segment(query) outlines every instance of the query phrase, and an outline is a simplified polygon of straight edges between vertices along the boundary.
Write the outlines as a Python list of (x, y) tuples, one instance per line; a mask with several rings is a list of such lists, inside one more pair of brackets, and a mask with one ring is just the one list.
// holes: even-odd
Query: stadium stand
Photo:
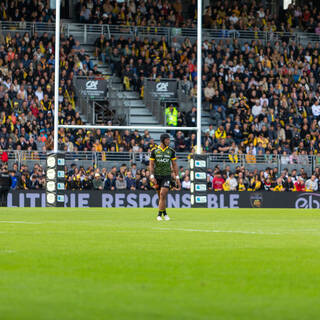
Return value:
[[(250, 171), (243, 166), (237, 166), (234, 171), (228, 165), (223, 169), (218, 165), (213, 169), (209, 169), (207, 175), (207, 185), (209, 190), (220, 191), (270, 191), (279, 192), (286, 191), (290, 192), (301, 191), (318, 191), (320, 186), (320, 169), (316, 168), (315, 172), (310, 176), (301, 168), (298, 173), (294, 168), (290, 173), (288, 169), (279, 172), (277, 168), (272, 168), (268, 167), (264, 170), (257, 169)], [(105, 168), (100, 169), (93, 166), (86, 168), (82, 166), (78, 167), (74, 164), (65, 168), (67, 190), (151, 190), (150, 174), (149, 170), (144, 168), (138, 169), (136, 163), (132, 163), (128, 167), (125, 163), (118, 167), (114, 166), (109, 170)], [(18, 164), (14, 164), (9, 172), (12, 178), (11, 190), (39, 190), (45, 188), (45, 171), (42, 165), (36, 164), (30, 170), (27, 165), (22, 165), (19, 169)], [(190, 177), (189, 170), (181, 166), (179, 171), (179, 175), (182, 182), (182, 190), (190, 190)]]
[[(266, 1), (255, 1), (244, 0), (240, 1), (215, 1), (205, 8), (203, 15), (203, 28), (231, 30), (240, 30), (281, 32), (303, 31), (320, 34), (320, 6), (310, 1), (301, 6), (290, 4), (287, 10), (280, 10), (277, 17), (272, 10), (270, 2)], [(80, 0), (75, 7), (75, 15), (81, 23), (135, 26), (160, 27), (193, 28), (196, 22), (196, 1), (190, 1), (187, 6), (183, 6), (182, 0), (172, 2), (166, 1), (138, 1), (134, 0), (120, 3), (116, 1), (86, 1)], [(50, 9), (49, 3), (43, 3), (39, 1), (31, 1), (23, 0), (21, 1), (3, 1), (0, 12), (1, 21), (17, 21), (50, 22), (54, 21), (54, 10)]]
[[(305, 48), (294, 43), (277, 42), (272, 46), (270, 42), (265, 45), (257, 40), (241, 45), (237, 40), (227, 41), (205, 40), (203, 45), (204, 53), (204, 61), (202, 82), (204, 89), (203, 109), (209, 113), (210, 134), (205, 136), (206, 151), (216, 153), (228, 153), (233, 141), (237, 143), (233, 153), (247, 153), (250, 147), (253, 155), (292, 153), (295, 149), (300, 153), (312, 155), (317, 154), (320, 150), (318, 126), (320, 118), (319, 113), (319, 62), (320, 47), (318, 43), (313, 46), (309, 45)], [(111, 47), (116, 47), (121, 63), (115, 64), (113, 52), (109, 57), (112, 67), (121, 78), (127, 89), (138, 89), (143, 93), (143, 83), (139, 78), (176, 78), (182, 81), (183, 90), (192, 98), (196, 82), (196, 46), (186, 38), (177, 51), (174, 42), (170, 44), (163, 39), (159, 42), (136, 38), (135, 40), (121, 38), (112, 42)], [(193, 116), (180, 113), (178, 122), (183, 126)], [(105, 51), (104, 46), (98, 47), (102, 38), (96, 40), (96, 52)], [(192, 148), (191, 143), (185, 150), (190, 152)], [(219, 146), (222, 139), (224, 146)]]
[[(22, 38), (18, 32), (13, 37), (11, 33), (7, 33), (4, 40), (0, 45), (0, 116), (1, 130), (0, 135), (1, 149), (8, 150), (31, 150), (44, 152), (53, 148), (53, 109), (54, 103), (53, 99), (54, 73), (54, 39), (46, 33), (40, 36), (36, 33), (32, 36), (25, 34)], [(74, 51), (75, 41), (71, 37), (62, 39), (59, 93), (59, 114), (61, 123), (83, 124), (79, 114), (75, 110), (75, 100), (72, 82), (73, 71), (82, 64)]]
[[(273, 174), (274, 167), (289, 168), (292, 177), (294, 166), (300, 170), (305, 166), (306, 170), (298, 175), (306, 182), (312, 176), (311, 167), (315, 170), (315, 178), (318, 184), (319, 174), (317, 156), (320, 151), (319, 128), (320, 117), (319, 94), (320, 85), (319, 72), (320, 47), (317, 41), (305, 45), (301, 42), (295, 42), (285, 31), (305, 31), (319, 34), (319, 10), (308, 5), (300, 8), (291, 5), (280, 19), (275, 20), (268, 8), (264, 11), (259, 2), (227, 2), (223, 4), (219, 1), (204, 11), (204, 26), (208, 28), (233, 31), (239, 30), (248, 31), (257, 39), (244, 40), (234, 37), (223, 40), (206, 38), (203, 44), (203, 121), (205, 129), (202, 139), (203, 151), (209, 154), (214, 164), (224, 163), (220, 171), (230, 164), (234, 177), (228, 172), (219, 177), (214, 170), (208, 175), (209, 186), (216, 177), (224, 191), (233, 188), (237, 184), (236, 188), (246, 190), (265, 188), (269, 176), (272, 189), (277, 187), (277, 180), (284, 175)], [(85, 120), (80, 113), (72, 82), (73, 76), (97, 76), (103, 68), (109, 69), (111, 77), (120, 79), (119, 87), (127, 100), (131, 96), (144, 98), (144, 78), (174, 78), (179, 80), (185, 100), (167, 108), (166, 113), (171, 112), (172, 125), (195, 126), (196, 112), (195, 108), (197, 67), (195, 41), (179, 32), (179, 37), (153, 36), (157, 27), (194, 28), (194, 1), (186, 11), (178, 0), (175, 4), (148, 1), (146, 5), (132, 0), (129, 4), (106, 1), (99, 7), (94, 1), (80, 2), (77, 8), (82, 23), (153, 27), (153, 33), (142, 35), (102, 35), (94, 41), (87, 41), (85, 47), (71, 36), (62, 34), (61, 43), (60, 83), (59, 96), (60, 105), (59, 116), (61, 124), (82, 124)], [(0, 121), (1, 125), (0, 148), (3, 163), (9, 163), (18, 179), (17, 185), (27, 187), (34, 182), (39, 188), (43, 187), (43, 170), (40, 164), (29, 172), (20, 160), (23, 156), (32, 161), (32, 167), (47, 151), (52, 150), (54, 37), (45, 32), (22, 33), (11, 30), (0, 35)], [(144, 154), (144, 159), (138, 161), (145, 166), (148, 162), (147, 155), (156, 141), (152, 140), (149, 133), (90, 130), (69, 130), (59, 129), (59, 149), (74, 154), (83, 152), (92, 164), (92, 168), (87, 164), (76, 175), (67, 173), (70, 188), (82, 188), (78, 181), (80, 172), (87, 172), (81, 176), (80, 180), (103, 181), (103, 189), (109, 168), (102, 174), (94, 163), (92, 154), (99, 154), (100, 159), (109, 158), (112, 153), (134, 154), (139, 153)], [(37, 1), (28, 7), (21, 2), (2, 3), (0, 14), (3, 21), (20, 21), (19, 28), (24, 29), (27, 21), (52, 22), (54, 11)], [(173, 142), (183, 158), (195, 151), (195, 135), (187, 132), (177, 132)], [(282, 32), (277, 39), (261, 40), (259, 31)], [(21, 152), (18, 165), (14, 164), (16, 150)], [(253, 186), (255, 180), (260, 181), (260, 187)], [(239, 169), (244, 163), (248, 172)], [(254, 172), (254, 167), (264, 168)], [(188, 181), (184, 181), (184, 186), (188, 186)]]
[[(304, 31), (314, 33), (320, 33), (320, 10), (311, 2), (307, 3), (302, 6), (290, 4), (287, 10), (280, 10), (278, 17), (272, 12), (270, 3), (267, 1), (255, 1), (244, 0), (240, 1), (215, 1), (210, 5), (205, 8), (203, 15), (203, 27), (212, 29), (260, 31), (283, 32), (290, 32), (294, 30)], [(113, 1), (96, 2), (92, 1), (87, 2), (79, 1), (76, 7), (77, 16), (80, 22), (96, 24), (125, 25), (135, 26), (158, 27), (193, 28), (196, 22), (196, 1), (192, 1), (184, 8), (181, 0), (171, 3), (167, 1), (134, 1), (120, 3)]]

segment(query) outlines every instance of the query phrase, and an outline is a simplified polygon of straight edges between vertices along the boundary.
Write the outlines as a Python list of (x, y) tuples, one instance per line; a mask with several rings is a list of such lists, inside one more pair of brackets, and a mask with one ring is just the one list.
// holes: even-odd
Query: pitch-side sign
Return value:
[[(280, 192), (207, 192), (207, 208), (287, 208), (316, 209), (320, 209), (320, 193)], [(65, 201), (64, 207), (99, 207), (110, 208), (115, 207), (136, 208), (151, 207), (156, 208), (158, 204), (158, 196), (153, 192), (138, 191), (134, 192), (125, 191), (121, 192), (109, 191), (82, 191), (78, 192), (74, 191), (66, 191), (64, 199)], [(45, 191), (14, 191), (9, 193), (8, 198), (8, 207), (46, 207), (46, 195)], [(170, 192), (167, 201), (168, 208), (190, 208), (190, 193), (185, 191), (179, 192)]]

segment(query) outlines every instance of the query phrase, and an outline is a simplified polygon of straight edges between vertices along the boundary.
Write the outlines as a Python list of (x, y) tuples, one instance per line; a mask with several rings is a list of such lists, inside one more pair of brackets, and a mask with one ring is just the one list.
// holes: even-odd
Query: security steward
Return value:
[(178, 123), (178, 112), (176, 108), (171, 104), (166, 110), (165, 112), (166, 118), (166, 122), (167, 126), (171, 126), (176, 127)]
[(11, 183), (11, 178), (8, 171), (6, 167), (4, 167), (0, 172), (0, 207), (7, 207), (7, 197), (10, 189)]

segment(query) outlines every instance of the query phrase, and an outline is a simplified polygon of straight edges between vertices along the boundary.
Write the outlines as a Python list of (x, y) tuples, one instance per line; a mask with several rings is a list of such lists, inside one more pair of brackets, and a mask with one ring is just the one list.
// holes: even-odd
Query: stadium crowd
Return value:
[[(319, 61), (320, 47), (317, 42), (313, 48), (310, 44), (305, 48), (294, 43), (276, 42), (274, 46), (263, 46), (257, 41), (240, 45), (236, 40), (223, 43), (205, 40), (204, 44), (203, 91), (203, 108), (209, 112), (211, 117), (211, 125), (202, 138), (204, 152), (234, 155), (245, 154), (252, 163), (257, 156), (260, 158), (281, 155), (291, 158), (290, 163), (296, 163), (308, 155), (318, 154), (320, 149), (319, 132), (320, 109), (319, 102)], [(21, 37), (18, 33), (12, 36), (8, 33), (0, 44), (0, 148), (12, 150), (47, 151), (52, 149), (54, 55), (54, 38), (50, 38), (46, 33), (40, 36), (36, 33), (31, 37), (27, 34)], [(183, 89), (187, 95), (196, 96), (196, 84), (195, 46), (187, 37), (182, 45), (174, 39), (170, 45), (163, 39), (159, 42), (137, 38), (133, 40), (121, 38), (107, 41), (101, 35), (96, 44), (102, 39), (108, 50), (102, 51), (97, 45), (97, 53), (105, 54), (115, 72), (122, 76), (124, 83), (141, 90), (143, 95), (143, 77), (152, 77), (156, 78), (172, 77), (181, 79)], [(60, 110), (59, 117), (61, 123), (74, 124), (83, 124), (79, 114), (75, 109), (75, 101), (71, 78), (75, 75), (95, 75), (95, 67), (78, 42), (71, 36), (67, 39), (62, 35), (60, 88), (59, 93)], [(71, 151), (127, 151), (139, 149), (146, 152), (150, 151), (150, 134), (145, 138), (137, 133), (101, 131), (68, 130), (60, 129), (60, 150)], [(175, 147), (178, 152), (192, 152), (195, 144), (195, 135), (178, 133), (175, 138)], [(194, 108), (185, 114), (170, 106), (167, 110), (177, 115), (176, 126), (196, 126), (196, 109)]]
[[(295, 168), (290, 172), (286, 168), (280, 173), (277, 168), (268, 168), (259, 171), (258, 169), (250, 171), (243, 166), (237, 166), (233, 172), (228, 164), (223, 170), (218, 164), (214, 169), (209, 169), (207, 175), (207, 186), (209, 191), (275, 191), (279, 192), (286, 191), (290, 192), (299, 191), (308, 191), (306, 192), (318, 191), (320, 186), (320, 167), (316, 168), (314, 173), (309, 177), (303, 168), (298, 172)], [(137, 163), (131, 163), (130, 167), (123, 163), (120, 167), (113, 166), (109, 171), (105, 168), (101, 169), (91, 166), (87, 168), (78, 167), (74, 164), (65, 168), (66, 190), (98, 190), (102, 191), (125, 190), (129, 191), (142, 190), (146, 191), (154, 189), (150, 179), (150, 172), (148, 168), (137, 168)], [(12, 182), (11, 189), (28, 190), (44, 189), (46, 181), (45, 172), (44, 168), (39, 164), (35, 164), (30, 170), (27, 165), (23, 165), (19, 168), (16, 162), (9, 171), (11, 176)], [(189, 170), (181, 166), (179, 169), (179, 175), (182, 183), (182, 190), (189, 191), (191, 186)], [(178, 190), (172, 181), (171, 190)]]
[[(272, 14), (270, 7), (266, 7), (264, 1), (251, 1), (247, 0), (235, 1), (223, 1), (211, 1), (211, 5), (207, 6), (203, 13), (203, 27), (212, 29), (235, 30), (246, 30), (256, 32), (260, 31), (277, 32), (303, 31), (320, 34), (320, 11), (316, 4), (310, 1), (302, 6), (290, 4), (287, 10), (280, 10), (277, 15)], [(152, 1), (154, 0), (142, 1), (133, 0), (126, 2), (93, 0), (87, 1), (80, 0), (75, 9), (80, 22), (87, 23), (132, 26), (157, 27), (194, 28), (196, 23), (196, 0), (191, 0), (183, 9), (184, 3), (180, 0), (174, 1)]]
[[(45, 33), (41, 35), (35, 32), (32, 36), (26, 32), (22, 37), (18, 32), (14, 36), (9, 32), (0, 39), (0, 150), (25, 150), (43, 152), (53, 149), (53, 119), (54, 97), (54, 38)], [(59, 105), (59, 123), (64, 124), (83, 124), (80, 115), (75, 108), (76, 101), (72, 81), (74, 75), (82, 75), (93, 76), (99, 74), (96, 68), (80, 46), (79, 42), (74, 40), (72, 36), (66, 38), (62, 33), (61, 38), (60, 62)]]
[[(296, 153), (303, 156), (319, 154), (320, 150), (319, 130), (320, 112), (320, 92), (319, 63), (320, 47), (318, 42), (304, 47), (293, 42), (280, 41), (264, 45), (258, 41), (241, 44), (236, 39), (224, 41), (205, 40), (203, 44), (203, 73), (202, 77), (203, 95), (203, 109), (209, 112), (211, 125), (203, 140), (204, 152), (260, 155), (290, 155)], [(137, 38), (133, 39), (121, 37), (117, 40), (113, 38), (106, 40), (102, 34), (96, 41), (96, 53), (109, 62), (113, 71), (121, 76), (126, 89), (140, 90), (143, 97), (144, 93), (143, 79), (147, 77), (159, 80), (163, 78), (180, 78), (182, 90), (194, 100), (196, 96), (197, 67), (196, 62), (196, 45), (187, 38), (180, 44), (174, 37), (170, 44), (163, 37), (160, 41)], [(175, 120), (168, 124), (176, 126), (196, 126), (196, 108), (185, 114), (175, 106), (170, 106), (165, 113)], [(178, 151), (192, 151), (191, 137), (175, 137)]]
[[(318, 154), (320, 150), (318, 123), (320, 119), (319, 92), (319, 61), (320, 47), (317, 42), (313, 47), (310, 43), (306, 48), (292, 42), (281, 41), (264, 45), (257, 40), (250, 43), (240, 44), (237, 39), (223, 42), (206, 40), (203, 44), (204, 54), (203, 78), (203, 108), (210, 113), (212, 125), (203, 137), (203, 148), (206, 153), (245, 154), (254, 161), (254, 157), (283, 155), (291, 157)], [(9, 33), (0, 36), (0, 118), (1, 128), (0, 137), (1, 149), (14, 149), (44, 151), (52, 149), (52, 122), (54, 63), (54, 37), (49, 37), (47, 33), (28, 35), (13, 34)], [(110, 64), (113, 71), (122, 77), (126, 89), (140, 90), (144, 95), (143, 80), (147, 76), (156, 79), (165, 78), (177, 78), (181, 80), (183, 91), (195, 99), (197, 70), (196, 61), (196, 46), (187, 37), (181, 44), (174, 37), (169, 44), (164, 37), (160, 41), (138, 38), (106, 39), (102, 34), (95, 43), (97, 55)], [(98, 71), (79, 43), (71, 35), (68, 39), (61, 33), (61, 67), (59, 96), (60, 108), (60, 122), (70, 124), (82, 124), (81, 118), (75, 109), (75, 99), (72, 87), (72, 79), (74, 75), (96, 75)], [(62, 150), (97, 151), (128, 151), (132, 148), (122, 132), (103, 132), (96, 130), (87, 132), (61, 129), (59, 143)], [(194, 146), (195, 136), (179, 133), (175, 138), (175, 148), (181, 152), (191, 152)], [(177, 114), (176, 125), (183, 126), (195, 126), (196, 112), (194, 108), (185, 114), (174, 107), (172, 112)], [(147, 152), (150, 149), (143, 139), (139, 138), (133, 146)], [(153, 6), (154, 2), (147, 2), (147, 6)]]
[[(247, 0), (235, 1), (223, 1), (211, 1), (210, 5), (205, 8), (203, 14), (203, 26), (207, 28), (229, 30), (246, 30), (256, 32), (261, 31), (278, 32), (303, 31), (320, 34), (320, 9), (316, 2), (309, 1), (301, 6), (290, 4), (287, 10), (280, 9), (277, 15), (272, 14), (270, 7), (265, 5), (265, 1), (251, 1)], [(189, 27), (194, 28), (196, 21), (196, 0), (190, 0), (185, 7), (181, 0), (173, 1), (134, 0), (121, 2), (112, 0), (79, 0), (75, 6), (75, 15), (81, 23), (101, 24), (154, 27), (173, 27), (178, 28)], [(48, 1), (30, 1), (26, 0), (12, 1), (1, 1), (0, 12), (0, 21), (19, 21), (22, 27), (26, 21), (37, 22), (54, 22), (55, 9), (51, 9)]]
[[(320, 80), (319, 75), (320, 57), (320, 46), (317, 42), (304, 47), (291, 41), (284, 35), (281, 41), (264, 44), (258, 40), (241, 44), (237, 39), (223, 41), (205, 40), (203, 44), (203, 109), (210, 113), (211, 123), (202, 138), (203, 152), (227, 155), (230, 162), (238, 163), (238, 157), (243, 153), (247, 163), (267, 162), (281, 154), (282, 164), (309, 164), (307, 156), (320, 154), (319, 124), (320, 120)], [(39, 153), (53, 149), (53, 131), (54, 37), (47, 34), (9, 33), (0, 33), (0, 150), (27, 150), (36, 160)], [(181, 44), (174, 36), (169, 44), (164, 37), (159, 41), (148, 38), (106, 38), (103, 34), (95, 41), (96, 53), (102, 61), (109, 63), (113, 72), (120, 76), (126, 90), (139, 90), (144, 95), (143, 81), (146, 76), (154, 79), (167, 78), (178, 78), (185, 93), (192, 99), (196, 99), (196, 86), (197, 72), (195, 43), (186, 37)], [(222, 21), (221, 28), (264, 30), (269, 26), (274, 31), (283, 31), (290, 27), (311, 31), (319, 19), (318, 11), (309, 7), (289, 7), (286, 13), (296, 17), (275, 27), (269, 14), (255, 2), (242, 3), (241, 10), (238, 2), (218, 2), (204, 12), (212, 18), (203, 20), (214, 28), (216, 21)], [(88, 22), (101, 23), (101, 19), (91, 20), (98, 9), (106, 11), (102, 23), (118, 23), (128, 16), (132, 17), (125, 24), (181, 26), (192, 26), (194, 19), (190, 15), (189, 20), (181, 19), (181, 1), (172, 5), (166, 2), (140, 1), (120, 4), (112, 1), (102, 3), (91, 0), (85, 3), (80, 1), (79, 11), (87, 10)], [(147, 131), (142, 135), (135, 131), (68, 130), (59, 129), (59, 149), (67, 152), (92, 151), (105, 153), (127, 151), (136, 153), (149, 152), (156, 143)], [(65, 124), (83, 124), (76, 107), (76, 100), (72, 86), (73, 75), (99, 75), (97, 70), (78, 41), (61, 33), (59, 100), (59, 121)], [(52, 13), (48, 7), (35, 0), (31, 7), (23, 8), (23, 1), (1, 2), (0, 14), (3, 20), (22, 21), (51, 21)], [(179, 152), (195, 152), (196, 135), (189, 133), (177, 132), (174, 138), (174, 147)], [(197, 113), (195, 108), (186, 113), (180, 111), (178, 106), (170, 106), (167, 110), (168, 114), (175, 114), (176, 120), (172, 125), (195, 126)], [(32, 172), (19, 175), (20, 169), (14, 171), (22, 185), (32, 185), (32, 178), (41, 189), (44, 184), (44, 175)], [(252, 189), (251, 181), (258, 172), (246, 173), (245, 179), (236, 171), (237, 188)], [(102, 173), (94, 171), (83, 175), (83, 181), (103, 181), (104, 189), (107, 172)], [(69, 189), (77, 179), (77, 187), (82, 188), (77, 172), (76, 180), (68, 175)], [(229, 173), (223, 176), (223, 189), (228, 190)], [(271, 175), (271, 188), (275, 188), (279, 177)], [(171, 13), (177, 17), (169, 23), (161, 16), (166, 11), (165, 18), (170, 18)], [(127, 180), (127, 175), (115, 173), (113, 178)], [(209, 186), (217, 175), (215, 171), (209, 178)], [(266, 183), (259, 174), (261, 188), (265, 188)], [(290, 180), (287, 172), (281, 181)], [(253, 16), (245, 20), (245, 13)], [(130, 10), (135, 10), (136, 14), (130, 14)], [(308, 177), (302, 176), (306, 184)], [(138, 17), (140, 22), (132, 22)]]

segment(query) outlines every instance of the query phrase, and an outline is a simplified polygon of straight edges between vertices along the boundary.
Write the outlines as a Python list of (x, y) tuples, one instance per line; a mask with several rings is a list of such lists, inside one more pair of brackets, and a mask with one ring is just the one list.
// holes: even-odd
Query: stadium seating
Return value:
[[(310, 2), (302, 7), (291, 4), (287, 10), (280, 10), (278, 17), (273, 14), (271, 2), (265, 1), (253, 1), (245, 0), (240, 2), (234, 1), (215, 1), (211, 5), (206, 7), (203, 14), (203, 24), (204, 28), (235, 30), (282, 32), (288, 32), (297, 30), (320, 34), (320, 10)], [(132, 1), (119, 4), (116, 2), (105, 2), (103, 6), (97, 5), (93, 2), (85, 3), (79, 2), (76, 8), (77, 16), (80, 22), (96, 24), (125, 25), (130, 25), (152, 27), (158, 27), (193, 28), (196, 22), (196, 2), (192, 0), (188, 6), (184, 7), (182, 0), (171, 3), (158, 1), (154, 2)]]
[[(231, 163), (234, 172), (238, 163), (244, 163), (253, 172), (246, 175), (245, 188), (252, 189), (250, 174), (257, 174), (252, 170), (255, 166), (265, 170), (268, 164), (299, 168), (315, 168), (320, 150), (319, 129), (320, 116), (319, 95), (320, 84), (319, 71), (320, 45), (315, 41), (305, 46), (294, 42), (285, 32), (302, 30), (319, 34), (319, 13), (316, 8), (290, 6), (281, 19), (275, 20), (268, 8), (264, 11), (259, 2), (252, 7), (252, 2), (244, 1), (241, 8), (235, 3), (227, 3), (226, 7), (219, 1), (204, 10), (204, 28), (238, 30), (252, 32), (282, 32), (282, 36), (262, 42), (257, 34), (257, 40), (228, 39), (224, 41), (217, 39), (205, 39), (203, 43), (203, 120), (205, 131), (202, 138), (202, 149), (218, 162)], [(196, 80), (197, 74), (195, 41), (180, 34), (179, 38), (155, 37), (112, 36), (109, 40), (103, 35), (90, 43), (96, 48), (89, 56), (79, 42), (62, 34), (59, 94), (60, 107), (59, 119), (62, 124), (83, 124), (83, 119), (80, 115), (71, 79), (75, 75), (92, 75), (99, 74), (92, 59), (100, 59), (121, 82), (120, 86), (128, 93), (137, 91), (141, 97), (144, 93), (143, 77), (180, 79), (180, 86), (185, 98), (178, 106), (178, 126), (195, 126), (196, 111), (193, 107), (196, 97)], [(23, 34), (11, 30), (0, 37), (0, 120), (1, 124), (0, 141), (0, 150), (8, 150), (11, 167), (13, 162), (10, 153), (14, 150), (27, 152), (29, 157), (36, 160), (53, 147), (53, 96), (54, 40), (48, 33)], [(133, 0), (129, 4), (105, 3), (100, 9), (90, 1), (77, 7), (81, 22), (97, 24), (176, 28), (194, 27), (194, 6), (185, 11), (179, 0), (175, 4), (146, 2), (146, 6)], [(154, 144), (149, 134), (145, 136), (130, 132), (111, 132), (59, 129), (59, 149), (68, 152), (98, 152), (102, 158), (111, 152), (148, 153)], [(2, 21), (20, 21), (20, 27), (25, 28), (25, 21), (53, 22), (53, 11), (45, 7), (16, 8), (14, 2), (9, 8), (3, 7), (1, 13)], [(195, 151), (195, 135), (179, 132), (173, 141), (177, 150), (187, 154)], [(276, 187), (278, 177), (272, 174), (272, 188)], [(97, 173), (95, 168), (89, 175), (90, 179)], [(40, 188), (42, 176), (36, 174)], [(230, 177), (226, 174), (224, 180)]]

